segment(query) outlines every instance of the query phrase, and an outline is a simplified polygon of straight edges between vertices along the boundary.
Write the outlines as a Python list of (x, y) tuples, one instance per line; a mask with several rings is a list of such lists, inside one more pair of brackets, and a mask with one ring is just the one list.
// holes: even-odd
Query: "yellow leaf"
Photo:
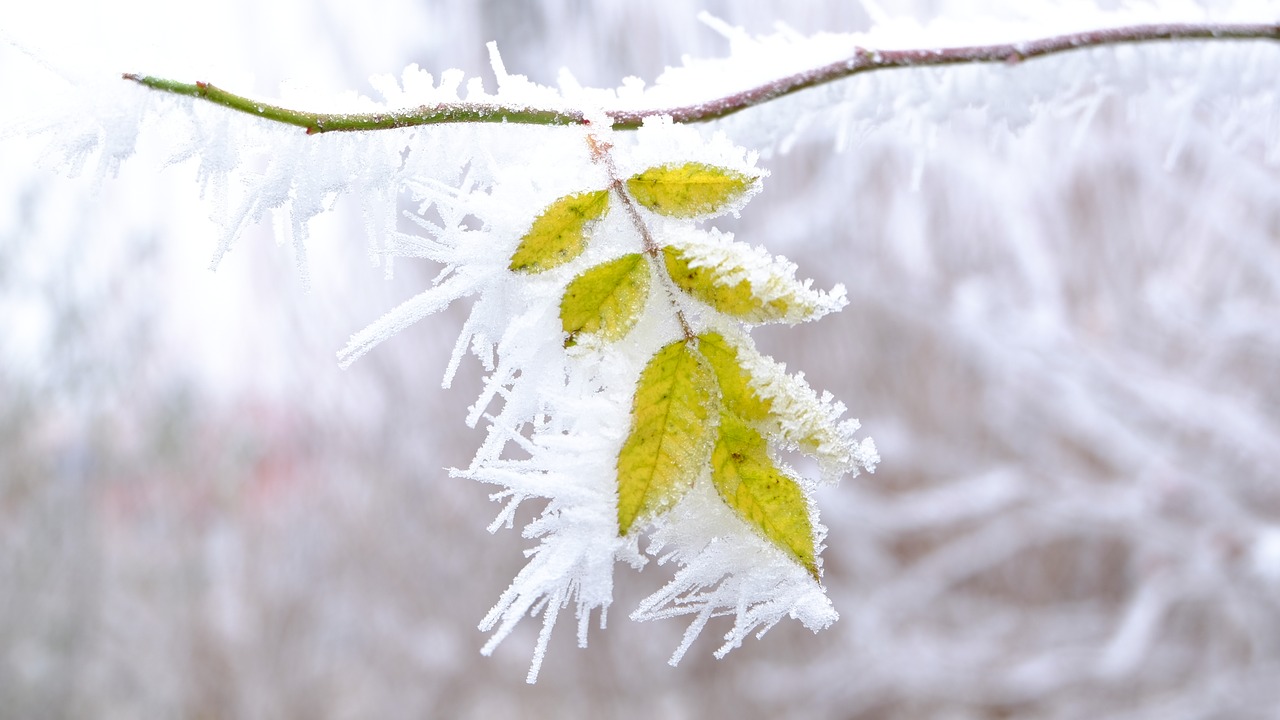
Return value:
[(749, 281), (745, 278), (731, 284), (726, 282), (718, 268), (702, 265), (694, 268), (685, 252), (673, 246), (665, 246), (663, 250), (664, 261), (669, 275), (679, 288), (720, 312), (745, 321), (755, 323), (774, 322), (787, 319), (796, 312), (798, 303), (791, 302), (785, 297), (777, 297), (766, 300), (755, 293)]
[(714, 420), (719, 402), (714, 375), (705, 360), (685, 339), (665, 346), (650, 359), (641, 374), (633, 401), (630, 432), (617, 457), (619, 535), (626, 535), (637, 520), (651, 517), (668, 509), (680, 499), (707, 465), (715, 430)]
[(740, 365), (737, 349), (724, 336), (717, 332), (707, 332), (698, 336), (700, 352), (707, 360), (714, 372), (720, 388), (725, 410), (745, 420), (754, 422), (763, 421), (769, 417), (772, 407), (772, 400), (761, 397), (751, 386), (749, 373)]
[(719, 212), (742, 197), (754, 184), (755, 178), (731, 169), (693, 162), (652, 167), (627, 179), (627, 191), (643, 206), (662, 215), (681, 218), (694, 218)]
[(579, 256), (586, 247), (589, 226), (603, 216), (608, 206), (608, 190), (600, 190), (561, 197), (545, 209), (534, 221), (531, 228), (523, 237), (510, 262), (510, 269), (517, 272), (536, 273), (552, 269), (570, 261)]
[(819, 577), (816, 561), (815, 539), (804, 493), (798, 484), (776, 467), (768, 455), (766, 441), (758, 432), (730, 413), (721, 413), (719, 435), (712, 456), (712, 481), (719, 495), (741, 517), (768, 540), (791, 555), (818, 581)]
[(579, 335), (593, 333), (606, 340), (618, 340), (625, 336), (637, 322), (647, 298), (650, 280), (650, 270), (642, 254), (632, 253), (595, 266), (585, 271), (570, 282), (561, 301), (560, 315), (563, 329), (568, 335), (564, 346), (569, 347), (576, 344)]

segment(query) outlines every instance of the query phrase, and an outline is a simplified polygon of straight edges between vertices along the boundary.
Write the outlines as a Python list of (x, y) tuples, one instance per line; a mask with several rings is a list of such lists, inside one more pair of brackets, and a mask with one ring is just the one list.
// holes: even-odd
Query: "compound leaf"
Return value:
[(817, 580), (819, 576), (816, 562), (815, 539), (804, 493), (797, 482), (779, 470), (768, 455), (766, 441), (760, 433), (732, 414), (721, 412), (718, 438), (712, 454), (712, 481), (719, 495), (744, 520), (771, 542), (791, 555)]
[(680, 499), (707, 464), (715, 431), (715, 417), (719, 403), (715, 377), (706, 360), (684, 339), (663, 347), (649, 360), (641, 374), (634, 397), (630, 432), (617, 457), (619, 535), (627, 535), (637, 520), (651, 517), (668, 509)]
[(595, 334), (608, 341), (619, 340), (629, 332), (638, 320), (647, 298), (650, 280), (650, 270), (642, 254), (633, 253), (597, 265), (583, 272), (570, 282), (561, 301), (560, 314), (563, 329), (568, 335), (564, 347), (574, 346), (582, 333)]
[(772, 400), (762, 397), (751, 386), (751, 376), (740, 364), (737, 349), (719, 332), (707, 332), (698, 336), (700, 352), (707, 360), (717, 379), (723, 400), (724, 409), (747, 421), (758, 422), (768, 418), (772, 409)]
[(578, 257), (585, 250), (589, 226), (603, 216), (608, 207), (609, 194), (606, 189), (561, 197), (545, 209), (534, 221), (531, 228), (523, 237), (512, 258), (509, 267), (513, 272), (537, 273), (553, 269)]
[(628, 191), (641, 205), (661, 215), (680, 218), (695, 218), (719, 212), (742, 197), (754, 184), (755, 178), (731, 169), (694, 162), (652, 167), (629, 178), (626, 183)]

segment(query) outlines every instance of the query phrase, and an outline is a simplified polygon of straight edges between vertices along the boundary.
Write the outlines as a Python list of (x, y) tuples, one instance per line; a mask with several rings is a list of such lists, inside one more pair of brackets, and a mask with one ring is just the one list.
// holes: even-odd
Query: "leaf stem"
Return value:
[(612, 145), (600, 139), (593, 134), (588, 134), (587, 141), (594, 161), (604, 166), (609, 179), (609, 188), (623, 205), (633, 226), (638, 230), (642, 240), (642, 249), (653, 269), (662, 280), (663, 285), (686, 340), (693, 340), (695, 335), (677, 299), (676, 288), (660, 256), (661, 250), (636, 206), (618, 172), (610, 152)]
[[(967, 47), (877, 51), (859, 47), (851, 57), (817, 68), (789, 75), (747, 90), (697, 104), (666, 108), (606, 111), (614, 130), (636, 129), (649, 117), (670, 116), (676, 123), (696, 123), (718, 119), (797, 92), (867, 72), (897, 68), (996, 63), (1012, 64), (1057, 54), (1098, 47), (1166, 41), (1280, 40), (1280, 23), (1256, 24), (1189, 23), (1139, 25), (1086, 31), (1019, 42)], [(466, 102), (446, 103), (372, 113), (314, 113), (258, 102), (204, 82), (186, 83), (139, 74), (126, 74), (122, 77), (160, 91), (190, 96), (273, 121), (305, 128), (308, 134), (341, 131), (362, 131), (462, 122), (509, 123), (561, 126), (591, 124), (582, 111)]]

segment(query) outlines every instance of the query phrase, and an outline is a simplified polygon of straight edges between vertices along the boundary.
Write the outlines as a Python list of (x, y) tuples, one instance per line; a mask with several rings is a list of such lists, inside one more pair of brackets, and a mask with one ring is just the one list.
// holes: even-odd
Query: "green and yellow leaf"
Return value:
[(762, 397), (751, 385), (751, 377), (739, 362), (737, 348), (719, 332), (707, 332), (698, 336), (699, 350), (714, 371), (722, 396), (724, 409), (749, 422), (759, 422), (768, 418), (772, 408), (772, 400)]
[(715, 420), (719, 404), (715, 377), (706, 360), (685, 339), (665, 346), (650, 359), (641, 374), (633, 400), (630, 432), (621, 449), (617, 460), (619, 535), (627, 535), (637, 521), (652, 517), (672, 507), (684, 494), (707, 465), (715, 433)]
[(676, 285), (686, 292), (722, 313), (743, 321), (753, 323), (783, 322), (794, 323), (813, 320), (840, 309), (846, 304), (844, 287), (837, 284), (829, 293), (812, 288), (810, 281), (800, 282), (795, 277), (796, 266), (782, 258), (775, 258), (762, 249), (732, 240), (732, 236), (713, 229), (708, 232), (692, 230), (680, 233), (668, 233), (662, 252), (666, 270)]
[(512, 258), (509, 267), (514, 272), (537, 273), (549, 270), (564, 264), (578, 257), (586, 248), (590, 225), (601, 218), (608, 207), (609, 193), (606, 189), (561, 197), (545, 209), (534, 221), (531, 228), (523, 237)]
[(664, 263), (669, 274), (678, 287), (706, 304), (727, 315), (749, 322), (758, 323), (775, 322), (787, 319), (791, 316), (806, 316), (815, 309), (801, 297), (784, 295), (767, 299), (757, 292), (745, 277), (734, 282), (726, 278), (726, 274), (719, 268), (705, 265), (693, 266), (687, 253), (673, 246), (665, 246), (663, 250)]
[(731, 169), (694, 162), (652, 167), (629, 178), (626, 182), (628, 192), (643, 206), (661, 215), (682, 218), (694, 218), (718, 213), (738, 200), (754, 185), (756, 178)]
[(719, 434), (712, 456), (712, 481), (719, 495), (744, 520), (771, 542), (788, 553), (818, 581), (819, 577), (816, 561), (816, 543), (804, 493), (796, 481), (779, 470), (768, 455), (766, 441), (760, 433), (732, 414), (721, 412)]
[(769, 404), (768, 417), (760, 428), (769, 434), (770, 441), (788, 450), (799, 450), (817, 460), (822, 474), (830, 482), (847, 473), (855, 474), (861, 469), (873, 470), (879, 459), (873, 443), (868, 439), (859, 442), (855, 437), (859, 425), (856, 419), (841, 419), (847, 409), (826, 392), (820, 394), (814, 391), (801, 374), (788, 374), (784, 366), (754, 349), (747, 335), (733, 340), (732, 345), (737, 351), (736, 363), (756, 394)]
[(563, 329), (568, 335), (564, 346), (574, 346), (581, 334), (594, 334), (605, 340), (616, 341), (625, 336), (639, 319), (648, 295), (650, 279), (650, 269), (642, 254), (632, 253), (595, 266), (585, 271), (570, 282), (561, 301), (560, 314)]

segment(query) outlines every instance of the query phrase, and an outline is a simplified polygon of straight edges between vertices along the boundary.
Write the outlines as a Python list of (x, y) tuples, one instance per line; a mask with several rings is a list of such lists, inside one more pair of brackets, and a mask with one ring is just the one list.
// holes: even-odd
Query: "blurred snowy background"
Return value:
[[(818, 636), (787, 622), (718, 662), (715, 622), (675, 670), (665, 664), (684, 623), (635, 624), (624, 616), (671, 568), (619, 569), (615, 613), (582, 651), (568, 632), (555, 636), (538, 685), (523, 683), (536, 623), (521, 628), (489, 659), (475, 626), (524, 561), (517, 531), (484, 532), (497, 510), (480, 485), (449, 478), (443, 468), (465, 464), (481, 437), (461, 421), (480, 383), (472, 361), (450, 391), (438, 386), (464, 308), (427, 319), (343, 372), (333, 358), (349, 335), (428, 283), (434, 269), (400, 261), (393, 282), (367, 263), (359, 208), (343, 202), (311, 225), (309, 292), (270, 225), (251, 228), (214, 273), (207, 269), (219, 236), (190, 164), (164, 170), (145, 150), (100, 184), (92, 161), (78, 179), (51, 170), (44, 139), (12, 134), (24, 106), (59, 88), (58, 74), (149, 72), (275, 97), (286, 80), (323, 92), (370, 91), (369, 75), (456, 67), (491, 80), (483, 44), (496, 39), (508, 70), (551, 85), (565, 66), (585, 85), (615, 86), (628, 74), (651, 80), (683, 56), (723, 56), (726, 40), (695, 19), (700, 9), (759, 34), (782, 22), (802, 33), (866, 30), (872, 19), (858, 3), (517, 1), (235, 2), (186, 7), (180, 3), (6, 3), (0, 18), (0, 264), (0, 718), (112, 717), (1221, 718), (1277, 717), (1280, 694), (1280, 105), (1273, 90), (1234, 102), (1209, 92), (1224, 80), (1198, 49), (1099, 51), (1098, 67), (1127, 69), (1127, 86), (1100, 71), (1075, 78), (1078, 101), (1031, 104), (1017, 133), (994, 132), (982, 112), (917, 112), (913, 124), (840, 137), (820, 122), (762, 163), (773, 175), (731, 230), (790, 257), (822, 286), (845, 282), (852, 306), (814, 325), (756, 332), (761, 346), (846, 402), (881, 449), (881, 468), (819, 496), (829, 535), (824, 581), (842, 620)], [(1031, 3), (895, 2), (903, 18), (1034, 17)], [(1280, 47), (1257, 44), (1213, 50), (1263, 79), (1280, 77)], [(854, 79), (818, 100), (835, 103), (872, 80)], [(1016, 82), (1030, 66), (972, 71)]]

